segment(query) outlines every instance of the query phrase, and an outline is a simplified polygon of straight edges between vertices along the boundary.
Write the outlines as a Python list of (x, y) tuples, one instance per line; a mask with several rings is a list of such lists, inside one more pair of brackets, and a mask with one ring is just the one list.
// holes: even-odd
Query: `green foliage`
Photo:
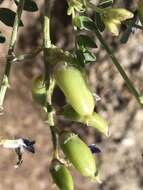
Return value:
[(132, 35), (135, 29), (134, 26), (137, 22), (138, 20), (138, 15), (137, 10), (134, 14), (134, 17), (133, 18), (129, 20), (124, 23), (126, 27), (126, 29), (123, 33), (120, 39), (120, 42), (123, 43), (127, 43), (129, 39), (130, 35)]
[(92, 38), (87, 35), (79, 34), (81, 35), (77, 35), (76, 40), (79, 46), (80, 47), (84, 49), (85, 48), (97, 48), (97, 46), (93, 39), (94, 38)]
[(96, 13), (96, 16), (95, 21), (99, 30), (102, 32), (104, 31), (105, 27), (105, 25), (100, 14), (98, 13)]
[(92, 38), (87, 35), (79, 34), (81, 35), (77, 35), (76, 39), (77, 47), (76, 53), (78, 61), (79, 61), (80, 65), (84, 67), (84, 65), (89, 63), (97, 61), (96, 60), (96, 55), (92, 52), (89, 50), (93, 48), (97, 48), (97, 47), (96, 43), (95, 43), (93, 38)]
[[(14, 23), (15, 16), (15, 12), (14, 12), (11, 10), (7, 8), (0, 8), (0, 21), (4, 23), (4, 24), (8, 26), (13, 27)], [(19, 26), (23, 26), (23, 24), (21, 20), (20, 19)]]
[(73, 20), (74, 25), (77, 27), (81, 30), (94, 30), (94, 22), (92, 21), (93, 20), (86, 16), (76, 16)]
[[(36, 2), (32, 0), (25, 0), (25, 2), (23, 10), (31, 12), (34, 12), (38, 10), (38, 8)], [(14, 0), (15, 4), (18, 5), (20, 0)]]

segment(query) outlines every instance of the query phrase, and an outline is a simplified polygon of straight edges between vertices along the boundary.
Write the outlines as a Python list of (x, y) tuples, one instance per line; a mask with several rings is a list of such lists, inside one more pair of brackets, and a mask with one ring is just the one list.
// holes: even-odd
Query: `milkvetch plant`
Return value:
[[(35, 76), (31, 83), (32, 89), (31, 91), (33, 100), (41, 106), (47, 117), (47, 124), (51, 133), (51, 140), (53, 144), (52, 159), (49, 169), (54, 182), (60, 190), (74, 190), (74, 184), (72, 176), (70, 173), (70, 167), (72, 167), (78, 171), (80, 175), (81, 175), (99, 182), (99, 169), (93, 154), (101, 152), (99, 148), (93, 142), (91, 145), (87, 145), (79, 136), (71, 131), (69, 126), (65, 132), (55, 121), (55, 116), (62, 116), (63, 120), (68, 120), (83, 124), (85, 126), (95, 128), (99, 132), (109, 137), (109, 121), (106, 121), (101, 114), (95, 112), (95, 107), (98, 103), (94, 97), (94, 93), (91, 89), (88, 80), (86, 69), (91, 63), (98, 62), (96, 55), (93, 50), (98, 47), (95, 41), (95, 37), (100, 42), (111, 61), (116, 67), (128, 88), (131, 93), (142, 106), (143, 102), (143, 97), (139, 91), (134, 85), (127, 75), (124, 69), (115, 56), (112, 49), (109, 46), (104, 38), (103, 32), (107, 32), (112, 36), (117, 37), (121, 35), (120, 41), (126, 44), (134, 28), (141, 30), (143, 30), (143, 27), (136, 22), (138, 18), (143, 22), (143, 12), (142, 10), (143, 4), (142, 0), (139, 1), (136, 11), (133, 12), (122, 7), (115, 7), (112, 0), (98, 0), (95, 4), (89, 0), (67, 0), (67, 14), (72, 20), (73, 33), (75, 41), (73, 49), (69, 51), (58, 47), (52, 43), (50, 36), (51, 31), (50, 26), (51, 18), (52, 0), (43, 0), (44, 7), (43, 18), (43, 44), (35, 51), (25, 54), (17, 53), (15, 50), (17, 44), (18, 32), (19, 27), (24, 27), (24, 24), (22, 20), (22, 12), (27, 11), (34, 12), (39, 10), (35, 0), (13, 0), (13, 1), (17, 7), (16, 13), (10, 9), (1, 7), (0, 10), (0, 21), (9, 27), (12, 27), (12, 31), (7, 55), (5, 68), (0, 85), (0, 111), (2, 115), (3, 113), (5, 96), (9, 86), (10, 86), (10, 77), (12, 65), (18, 62), (33, 58), (43, 51), (44, 72), (39, 76)], [(20, 138), (20, 139), (1, 141), (1, 145), (5, 148), (15, 148), (19, 159), (17, 166), (20, 166), (22, 162), (22, 151), (27, 150), (33, 153), (35, 152), (34, 145), (35, 141), (30, 141), (24, 138)], [(55, 86), (58, 86), (65, 96), (66, 102), (64, 106), (57, 109), (52, 102)], [(0, 43), (4, 43), (7, 40), (5, 35), (0, 31)], [(88, 11), (91, 11), (95, 13), (95, 18), (91, 19), (88, 15)], [(123, 33), (120, 29), (119, 25), (123, 25), (127, 28)], [(63, 152), (62, 157), (60, 150)], [(93, 36), (90, 36), (91, 32)]]

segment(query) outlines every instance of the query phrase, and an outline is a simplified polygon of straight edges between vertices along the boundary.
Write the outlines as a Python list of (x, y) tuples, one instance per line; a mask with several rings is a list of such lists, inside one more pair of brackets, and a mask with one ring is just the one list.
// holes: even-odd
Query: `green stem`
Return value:
[(15, 55), (15, 57), (12, 62), (15, 63), (28, 60), (35, 58), (43, 49), (43, 47), (40, 47), (36, 49), (36, 50), (26, 54), (23, 54)]
[(50, 48), (52, 44), (51, 45), (50, 34), (50, 16), (51, 0), (45, 0), (44, 20), (44, 24), (43, 29), (44, 27), (43, 36), (43, 41), (44, 49), (43, 47), (44, 52), (44, 56), (45, 74), (45, 83), (47, 91), (47, 105), (48, 121), (48, 125), (49, 123), (52, 139), (54, 152), (53, 150), (53, 156), (54, 158), (58, 158), (58, 140), (55, 126), (54, 119), (54, 113), (52, 105), (52, 99), (53, 91), (55, 86), (55, 82), (51, 75), (51, 66), (48, 55), (48, 48)]
[(44, 37), (43, 35), (44, 43), (44, 48), (48, 48), (51, 47), (50, 32), (50, 14), (51, 0), (45, 0), (45, 4), (44, 17)]
[(53, 156), (54, 158), (58, 158), (58, 143), (56, 130), (54, 120), (54, 111), (52, 107), (52, 98), (55, 85), (55, 79), (54, 81), (51, 77), (49, 87), (47, 93), (47, 104), (46, 111), (48, 115), (47, 118), (48, 116), (48, 125), (49, 123), (52, 139), (54, 152), (53, 150)]
[(43, 33), (43, 37), (44, 53), (44, 57), (45, 73), (45, 80), (46, 88), (48, 89), (49, 84), (50, 80), (50, 71), (51, 73), (50, 69), (51, 70), (49, 61), (48, 56), (48, 48), (52, 47), (51, 46), (50, 33), (50, 14), (51, 0), (45, 0), (44, 9), (44, 25), (43, 29), (44, 29)]
[(94, 29), (95, 32), (97, 37), (101, 43), (104, 48), (111, 59), (113, 63), (116, 67), (125, 81), (125, 82), (127, 86), (131, 92), (135, 97), (140, 104), (143, 104), (142, 100), (142, 96), (140, 94), (135, 88), (130, 80), (122, 67), (114, 55), (112, 50), (109, 47), (103, 38), (99, 30), (98, 31), (98, 26), (97, 28), (96, 23)]
[(18, 31), (20, 20), (22, 13), (23, 8), (24, 6), (25, 0), (21, 0), (18, 5), (17, 11), (15, 17), (14, 25), (12, 31), (11, 38), (9, 44), (9, 48), (7, 56), (6, 65), (4, 73), (0, 87), (0, 112), (4, 111), (3, 110), (3, 104), (7, 89), (9, 85), (9, 80), (11, 68), (11, 65), (13, 60), (13, 56), (16, 44)]

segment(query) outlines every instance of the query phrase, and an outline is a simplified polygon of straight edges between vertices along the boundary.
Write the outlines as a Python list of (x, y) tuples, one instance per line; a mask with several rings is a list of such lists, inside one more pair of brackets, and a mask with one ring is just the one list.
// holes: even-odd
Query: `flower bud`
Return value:
[(127, 9), (121, 8), (109, 8), (105, 9), (106, 11), (107, 12), (103, 14), (106, 14), (107, 18), (110, 19), (115, 19), (121, 21), (122, 21), (132, 18), (134, 16), (132, 12), (128, 11)]
[(106, 27), (114, 36), (118, 36), (119, 35), (119, 31), (118, 27), (121, 23), (123, 21), (127, 19), (129, 19), (133, 17), (134, 16), (133, 13), (132, 13), (129, 11), (123, 8), (106, 8), (101, 10), (101, 15), (104, 23)]
[(85, 8), (84, 10), (83, 4), (83, 0), (68, 0), (67, 3), (68, 1), (68, 6), (69, 6), (67, 14), (70, 15), (75, 15), (75, 11), (80, 12), (84, 12)]
[(143, 26), (143, 0), (139, 0), (138, 5), (138, 7), (139, 17), (142, 24)]
[(66, 97), (68, 102), (78, 114), (84, 116), (88, 116), (92, 114), (94, 109), (94, 99), (92, 94), (89, 88), (88, 89), (87, 80), (86, 82), (81, 72), (76, 67), (63, 64), (64, 65), (59, 65), (55, 68), (54, 75), (55, 79), (57, 84), (63, 92)]
[(52, 176), (53, 180), (59, 188), (61, 190), (74, 190), (74, 186), (72, 177), (70, 173), (66, 167), (66, 166), (61, 163), (57, 160), (53, 160), (50, 168), (50, 172)]
[(116, 25), (113, 21), (112, 23), (112, 19), (111, 21), (109, 20), (106, 21), (105, 19), (104, 22), (105, 26), (109, 32), (111, 32), (114, 36), (118, 36), (119, 34), (119, 30), (117, 24)]
[(39, 75), (41, 76), (36, 77), (33, 81), (32, 86), (32, 94), (33, 98), (35, 101), (36, 102), (41, 105), (44, 106), (46, 102), (46, 90), (44, 82), (43, 76)]
[(65, 155), (76, 169), (78, 170), (81, 175), (92, 178), (95, 178), (96, 172), (97, 172), (96, 167), (95, 161), (93, 156), (89, 148), (88, 147), (76, 134), (68, 132), (64, 132), (60, 137), (60, 145)]

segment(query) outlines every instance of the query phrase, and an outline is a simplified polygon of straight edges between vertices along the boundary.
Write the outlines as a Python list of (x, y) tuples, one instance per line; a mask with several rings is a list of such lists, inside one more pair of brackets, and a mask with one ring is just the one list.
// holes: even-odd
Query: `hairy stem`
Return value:
[(48, 48), (50, 48), (52, 44), (51, 45), (50, 34), (50, 14), (51, 4), (51, 0), (45, 0), (45, 5), (44, 3), (45, 8), (44, 13), (44, 18), (43, 35), (43, 43), (44, 47), (43, 48), (44, 56), (45, 74), (45, 81), (47, 92), (47, 105), (48, 121), (48, 125), (49, 123), (52, 139), (54, 152), (53, 150), (53, 156), (54, 158), (58, 158), (58, 143), (57, 136), (54, 119), (54, 111), (52, 105), (52, 99), (53, 91), (55, 86), (55, 82), (51, 75), (51, 66), (48, 55)]
[(51, 0), (45, 0), (45, 4), (44, 17), (43, 36), (44, 53), (44, 57), (45, 73), (45, 77), (46, 87), (48, 88), (50, 80), (50, 76), (51, 70), (49, 61), (48, 56), (48, 48), (52, 47), (51, 46), (50, 33), (50, 12), (51, 4)]
[(103, 38), (99, 30), (98, 31), (98, 27), (96, 25), (95, 23), (94, 30), (98, 39), (101, 43), (104, 48), (111, 59), (113, 63), (116, 67), (125, 81), (126, 84), (128, 88), (140, 104), (143, 104), (142, 100), (142, 96), (140, 94), (136, 89), (130, 80), (122, 67), (114, 55), (112, 51), (107, 44)]
[(7, 56), (6, 64), (4, 73), (0, 87), (0, 112), (4, 111), (3, 110), (3, 104), (5, 97), (7, 89), (9, 85), (9, 80), (11, 68), (12, 63), (13, 59), (14, 56), (13, 56), (16, 44), (18, 31), (20, 20), (22, 13), (23, 8), (24, 6), (25, 0), (21, 0), (18, 5), (17, 11), (15, 17), (15, 19), (12, 31), (11, 38), (9, 43), (9, 47), (8, 51)]

